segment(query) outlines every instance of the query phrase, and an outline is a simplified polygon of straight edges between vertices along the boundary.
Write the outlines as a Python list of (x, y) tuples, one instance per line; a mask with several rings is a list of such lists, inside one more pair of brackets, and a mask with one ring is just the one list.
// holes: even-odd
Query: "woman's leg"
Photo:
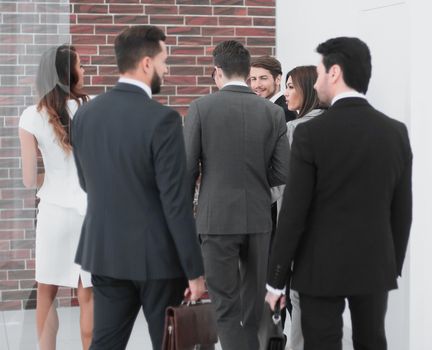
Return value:
[(55, 300), (58, 289), (58, 286), (38, 283), (37, 292), (36, 317), (38, 339), (39, 343), (39, 348), (42, 350), (56, 350), (56, 337), (59, 325), (58, 317), (56, 309)]
[(92, 338), (93, 326), (93, 288), (84, 288), (80, 278), (78, 289), (78, 299), (80, 307), (80, 322), (81, 338), (82, 342), (83, 350), (88, 350), (90, 346)]

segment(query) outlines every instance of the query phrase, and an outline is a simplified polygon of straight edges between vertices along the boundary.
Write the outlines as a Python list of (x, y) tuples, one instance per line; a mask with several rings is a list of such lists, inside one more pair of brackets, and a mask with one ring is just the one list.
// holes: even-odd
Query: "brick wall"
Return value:
[[(86, 70), (85, 84), (88, 93), (97, 94), (105, 91), (118, 80), (112, 45), (116, 34), (127, 26), (135, 24), (151, 24), (159, 26), (166, 32), (169, 52), (169, 73), (165, 78), (161, 93), (156, 97), (160, 102), (170, 105), (185, 116), (189, 104), (194, 98), (213, 92), (215, 87), (210, 76), (213, 69), (211, 53), (216, 44), (226, 39), (236, 39), (246, 45), (253, 55), (275, 54), (275, 0), (76, 0), (12, 1), (0, 3), (0, 240), (0, 310), (31, 308), (35, 306), (34, 258), (35, 192), (22, 188), (17, 125), (19, 113), (27, 106), (33, 103), (33, 78), (39, 55), (49, 46), (70, 41), (76, 46)], [(69, 289), (60, 289), (59, 305), (76, 305), (76, 298)]]

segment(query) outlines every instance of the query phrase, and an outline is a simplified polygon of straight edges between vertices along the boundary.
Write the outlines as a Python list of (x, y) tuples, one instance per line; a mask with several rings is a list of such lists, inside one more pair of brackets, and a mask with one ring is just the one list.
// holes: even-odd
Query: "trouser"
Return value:
[(387, 350), (387, 346), (385, 332), (385, 316), (387, 308), (388, 292), (381, 292), (377, 294), (349, 296), (321, 297), (307, 295), (300, 293), (301, 322), (304, 339), (304, 350), (342, 350), (343, 324), (343, 314), (345, 306), (345, 299), (347, 299), (350, 310), (352, 323), (352, 333), (353, 345), (355, 350)]
[(223, 350), (257, 350), (259, 346), (257, 333), (263, 309), (265, 293), (265, 285), (267, 270), (270, 233), (261, 233), (259, 234), (201, 235), (203, 256), (206, 275), (206, 281), (211, 299), (215, 306), (219, 338)]
[(165, 310), (167, 306), (177, 305), (181, 303), (187, 283), (186, 278), (140, 281), (122, 280), (96, 275), (92, 275), (94, 298), (94, 326), (92, 343), (90, 347), (91, 350), (122, 350), (126, 348), (135, 320), (140, 309), (142, 307), (147, 323), (154, 350), (160, 350), (162, 345)]

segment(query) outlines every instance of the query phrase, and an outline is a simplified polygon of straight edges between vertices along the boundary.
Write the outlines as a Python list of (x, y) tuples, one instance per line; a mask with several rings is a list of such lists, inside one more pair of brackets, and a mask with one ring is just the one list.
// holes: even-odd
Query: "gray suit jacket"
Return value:
[[(289, 146), (286, 136), (286, 125), (283, 110), (278, 106), (256, 95), (247, 86), (229, 85), (217, 92), (192, 102), (186, 119), (184, 128), (187, 159), (187, 171), (194, 184), (201, 173), (201, 181), (197, 212), (197, 231), (201, 234), (242, 234), (270, 232), (272, 226), (270, 208), (271, 204), (270, 187), (285, 183), (288, 167)], [(190, 192), (194, 193), (194, 186)]]

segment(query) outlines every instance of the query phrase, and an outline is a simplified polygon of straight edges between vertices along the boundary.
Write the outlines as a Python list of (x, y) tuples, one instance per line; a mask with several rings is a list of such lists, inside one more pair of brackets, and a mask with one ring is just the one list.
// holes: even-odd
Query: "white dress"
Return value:
[[(82, 270), (74, 261), (86, 209), (86, 196), (79, 184), (75, 162), (72, 153), (67, 154), (59, 145), (52, 126), (48, 121), (48, 116), (44, 110), (38, 112), (35, 105), (24, 110), (19, 122), (19, 127), (34, 135), (37, 141), (43, 160), (45, 170), (44, 181), (36, 196), (40, 198), (37, 217), (36, 238), (36, 281), (47, 284), (77, 288), (80, 277), (84, 287), (91, 287), (91, 273)], [(68, 107), (72, 117), (79, 106), (74, 100), (68, 100)]]

